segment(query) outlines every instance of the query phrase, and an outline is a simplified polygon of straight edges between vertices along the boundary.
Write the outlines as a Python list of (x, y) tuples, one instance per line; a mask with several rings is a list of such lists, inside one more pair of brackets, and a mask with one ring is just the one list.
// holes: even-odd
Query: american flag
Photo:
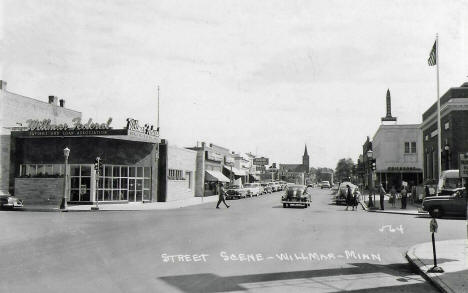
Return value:
[(433, 66), (437, 64), (436, 51), (437, 50), (436, 47), (436, 42), (438, 41), (435, 41), (429, 56), (428, 61), (429, 66)]

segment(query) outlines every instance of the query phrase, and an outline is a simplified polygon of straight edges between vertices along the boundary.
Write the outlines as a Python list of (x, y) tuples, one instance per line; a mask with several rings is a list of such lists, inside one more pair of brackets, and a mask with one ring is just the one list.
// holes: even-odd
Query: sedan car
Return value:
[(342, 182), (339, 186), (337, 193), (334, 199), (336, 204), (338, 205), (342, 204), (346, 204), (346, 199), (347, 185), (349, 185), (351, 189), (351, 194), (354, 194), (354, 190), (358, 187), (350, 182)]
[(238, 185), (230, 185), (226, 190), (226, 199), (235, 199), (246, 198), (247, 194), (247, 190), (245, 190), (242, 186)]
[(285, 193), (282, 197), (282, 200), (283, 208), (289, 207), (292, 205), (298, 205), (302, 206), (306, 209), (309, 205), (310, 207), (311, 197), (307, 190), (307, 187), (303, 185), (290, 185), (285, 189)]
[(422, 210), (429, 212), (430, 215), (434, 217), (436, 216), (441, 217), (445, 215), (460, 216), (466, 217), (467, 213), (467, 194), (465, 188), (457, 188), (454, 193), (450, 195), (446, 195), (432, 196), (424, 198), (422, 205)]
[(272, 193), (272, 187), (267, 183), (261, 183), (261, 187), (262, 186), (264, 190), (264, 194), (271, 193)]
[(13, 196), (9, 195), (4, 195), (6, 196), (0, 196), (0, 208), (8, 208), (12, 209), (17, 208), (22, 208), (23, 206), (23, 201)]

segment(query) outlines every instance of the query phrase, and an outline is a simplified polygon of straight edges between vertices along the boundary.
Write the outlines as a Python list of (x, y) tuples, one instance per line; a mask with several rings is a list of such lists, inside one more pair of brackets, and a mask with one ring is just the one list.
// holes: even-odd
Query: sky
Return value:
[(66, 99), (66, 107), (83, 112), (83, 118), (103, 122), (112, 116), (114, 128), (123, 128), (127, 117), (136, 118), (143, 123), (157, 124), (157, 86), (160, 86), (160, 135), (171, 143), (183, 147), (194, 146), (199, 141), (211, 142), (238, 152), (251, 152), (279, 163), (300, 163), (306, 143), (312, 166), (335, 168), (338, 159), (351, 157), (356, 162), (367, 136), (373, 137), (385, 112), (385, 99), (387, 88), (391, 91), (393, 116), (397, 116), (399, 125), (421, 123), (423, 112), (437, 100), (435, 67), (428, 67), (427, 60), (437, 32), (439, 37), (440, 93), (468, 81), (468, 0), (424, 0), (402, 1), (362, 0), (317, 0), (311, 1), (285, 0), (179, 1), (110, 1), (106, 0), (78, 1), (49, 0), (35, 1), (0, 0), (0, 28), (1, 48), (0, 79), (7, 81), (9, 91), (46, 101), (49, 94)]

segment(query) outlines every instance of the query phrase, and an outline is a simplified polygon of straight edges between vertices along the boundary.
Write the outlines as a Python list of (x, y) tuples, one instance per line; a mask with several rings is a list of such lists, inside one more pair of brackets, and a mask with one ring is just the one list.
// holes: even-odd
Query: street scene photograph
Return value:
[(0, 292), (11, 293), (100, 293), (321, 292), (423, 292), (468, 293), (468, 2), (464, 0), (313, 0), (195, 0), (84, 0), (0, 0)]

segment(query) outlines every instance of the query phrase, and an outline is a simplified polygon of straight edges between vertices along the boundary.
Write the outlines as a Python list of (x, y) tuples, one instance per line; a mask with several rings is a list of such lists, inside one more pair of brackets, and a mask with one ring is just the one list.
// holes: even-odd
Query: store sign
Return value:
[(405, 171), (416, 170), (420, 170), (419, 168), (413, 167), (388, 167), (387, 170), (390, 171)]
[(152, 136), (159, 136), (159, 131), (158, 129), (154, 129), (154, 125), (145, 124), (144, 126), (140, 126), (139, 121), (132, 118), (127, 118), (127, 126), (126, 128), (130, 131), (138, 132), (141, 133)]
[(264, 157), (260, 157), (262, 158), (254, 158), (253, 160), (253, 164), (259, 166), (264, 166), (269, 164), (269, 159)]
[(83, 124), (81, 118), (77, 117), (72, 120), (72, 125), (68, 125), (67, 123), (59, 124), (52, 124), (50, 119), (45, 119), (41, 120), (35, 119), (30, 119), (26, 121), (27, 125), (26, 130), (30, 136), (67, 136), (90, 135), (106, 135), (111, 128), (110, 125), (112, 121), (110, 117), (106, 123), (94, 123), (91, 117), (87, 122)]
[(213, 161), (222, 162), (223, 160), (223, 156), (217, 153), (207, 151), (206, 154), (206, 158), (209, 160)]
[(93, 123), (92, 119), (90, 118), (87, 123), (83, 124), (81, 122), (81, 118), (77, 117), (72, 120), (73, 125), (69, 126), (67, 123), (59, 124), (51, 124), (51, 119), (38, 120), (36, 119), (30, 119), (26, 121), (27, 125), (27, 131), (50, 131), (65, 130), (63, 131), (72, 130), (83, 130), (106, 129), (111, 129), (110, 125), (112, 121), (110, 117), (106, 123)]
[(459, 167), (460, 177), (463, 178), (468, 178), (468, 153), (464, 154), (460, 154), (459, 157)]

